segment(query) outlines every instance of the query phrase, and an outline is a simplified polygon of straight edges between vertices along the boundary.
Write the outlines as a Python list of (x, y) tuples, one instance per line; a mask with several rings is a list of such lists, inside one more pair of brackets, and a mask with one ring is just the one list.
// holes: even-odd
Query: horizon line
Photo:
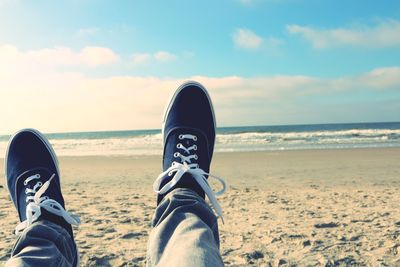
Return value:
[[(338, 125), (361, 124), (373, 124), (396, 123), (400, 123), (400, 121), (366, 121), (362, 122), (340, 122), (318, 123), (304, 123), (282, 124), (271, 124), (245, 125), (227, 126), (223, 126), (217, 127), (217, 129), (238, 128), (262, 127), (297, 126), (305, 126), (328, 125)], [(104, 130), (82, 131), (78, 131), (56, 132), (44, 132), (42, 133), (48, 135), (61, 134), (71, 134), (90, 133), (94, 133), (117, 132), (121, 132), (144, 131), (161, 131), (161, 128), (148, 128), (146, 129), (130, 129), (108, 130)], [(0, 136), (11, 136), (15, 133), (10, 134), (9, 132), (8, 134), (0, 133)]]

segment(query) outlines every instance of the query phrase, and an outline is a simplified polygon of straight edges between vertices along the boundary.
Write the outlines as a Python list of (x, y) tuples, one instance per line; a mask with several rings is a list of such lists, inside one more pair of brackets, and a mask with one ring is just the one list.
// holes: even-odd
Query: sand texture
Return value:
[[(225, 215), (225, 225), (220, 224), (221, 252), (226, 266), (400, 266), (400, 149), (383, 149), (322, 150), (239, 153), (221, 153), (214, 156), (212, 173), (228, 179), (230, 187), (227, 193), (219, 198)], [(68, 210), (80, 215), (83, 223), (79, 228), (74, 228), (77, 242), (81, 255), (81, 266), (145, 266), (146, 246), (155, 204), (155, 195), (150, 188), (161, 167), (160, 156), (147, 156), (142, 157), (66, 157), (60, 158), (64, 196)], [(12, 232), (19, 221), (2, 179), (0, 185), (0, 264), (4, 264), (16, 239)], [(4, 165), (0, 164), (2, 173)]]

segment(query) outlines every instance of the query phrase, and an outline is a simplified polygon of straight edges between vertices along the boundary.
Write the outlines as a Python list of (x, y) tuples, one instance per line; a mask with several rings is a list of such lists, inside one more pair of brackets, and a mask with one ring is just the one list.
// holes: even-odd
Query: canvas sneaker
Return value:
[[(169, 104), (166, 108), (163, 121), (162, 131), (164, 148), (163, 155), (163, 171), (156, 180), (153, 185), (155, 192), (158, 193), (158, 203), (162, 200), (165, 195), (176, 188), (189, 188), (204, 199), (206, 194), (211, 204), (218, 216), (222, 218), (222, 210), (215, 196), (224, 193), (226, 189), (226, 184), (224, 180), (216, 176), (209, 174), (210, 165), (214, 149), (216, 126), (214, 111), (212, 103), (207, 90), (200, 84), (193, 81), (189, 81), (180, 86), (175, 92)], [(222, 184), (222, 188), (219, 192), (215, 192), (210, 188), (207, 178), (212, 177)]]
[(18, 212), (19, 218), (21, 223), (16, 227), (16, 234), (20, 233), (27, 227), (33, 223), (40, 220), (47, 220), (64, 227), (73, 239), (73, 234), (71, 225), (78, 225), (80, 222), (79, 218), (69, 213), (65, 209), (65, 203), (61, 192), (60, 175), (57, 158), (50, 144), (44, 136), (36, 130), (32, 129), (25, 129), (18, 132), (11, 138), (6, 152), (5, 165), (5, 174), (10, 195), (13, 202)]

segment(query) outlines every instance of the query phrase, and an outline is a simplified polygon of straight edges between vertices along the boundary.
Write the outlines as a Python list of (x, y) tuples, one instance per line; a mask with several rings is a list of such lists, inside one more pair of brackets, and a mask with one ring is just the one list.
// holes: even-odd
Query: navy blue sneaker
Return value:
[[(212, 103), (208, 93), (202, 85), (196, 82), (190, 81), (180, 86), (176, 91), (165, 111), (162, 130), (164, 147), (163, 156), (163, 171), (153, 184), (153, 188), (158, 194), (158, 203), (162, 200), (164, 196), (175, 188), (189, 188), (205, 199), (206, 194), (218, 215), (222, 216), (222, 211), (214, 196), (225, 192), (226, 184), (222, 179), (209, 174), (210, 165), (214, 149), (216, 130), (216, 125), (214, 111)], [(223, 187), (220, 192), (214, 193), (209, 186), (207, 180), (208, 176), (213, 177), (220, 181)]]
[(47, 220), (57, 224), (66, 229), (73, 239), (73, 234), (71, 224), (79, 224), (79, 218), (65, 211), (65, 206), (60, 185), (60, 175), (57, 158), (50, 144), (44, 136), (39, 132), (33, 129), (25, 129), (18, 132), (11, 138), (7, 149), (5, 161), (5, 174), (10, 195), (19, 215), (20, 223), (16, 228), (16, 234), (20, 233), (28, 226), (36, 221), (43, 220)]

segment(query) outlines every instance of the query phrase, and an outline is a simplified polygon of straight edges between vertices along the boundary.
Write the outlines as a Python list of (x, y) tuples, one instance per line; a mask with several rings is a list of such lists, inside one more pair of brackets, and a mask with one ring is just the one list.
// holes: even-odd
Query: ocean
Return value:
[[(215, 152), (256, 151), (292, 150), (307, 149), (328, 149), (390, 147), (400, 147), (400, 122), (391, 122), (389, 123), (359, 123), (337, 124), (293, 125), (269, 126), (225, 127), (217, 129)], [(160, 155), (162, 151), (162, 138), (160, 130), (134, 130), (128, 131), (80, 132), (46, 134), (58, 156), (81, 156), (104, 155), (110, 156), (123, 155)], [(0, 157), (4, 158), (8, 140), (10, 136), (0, 135)]]

